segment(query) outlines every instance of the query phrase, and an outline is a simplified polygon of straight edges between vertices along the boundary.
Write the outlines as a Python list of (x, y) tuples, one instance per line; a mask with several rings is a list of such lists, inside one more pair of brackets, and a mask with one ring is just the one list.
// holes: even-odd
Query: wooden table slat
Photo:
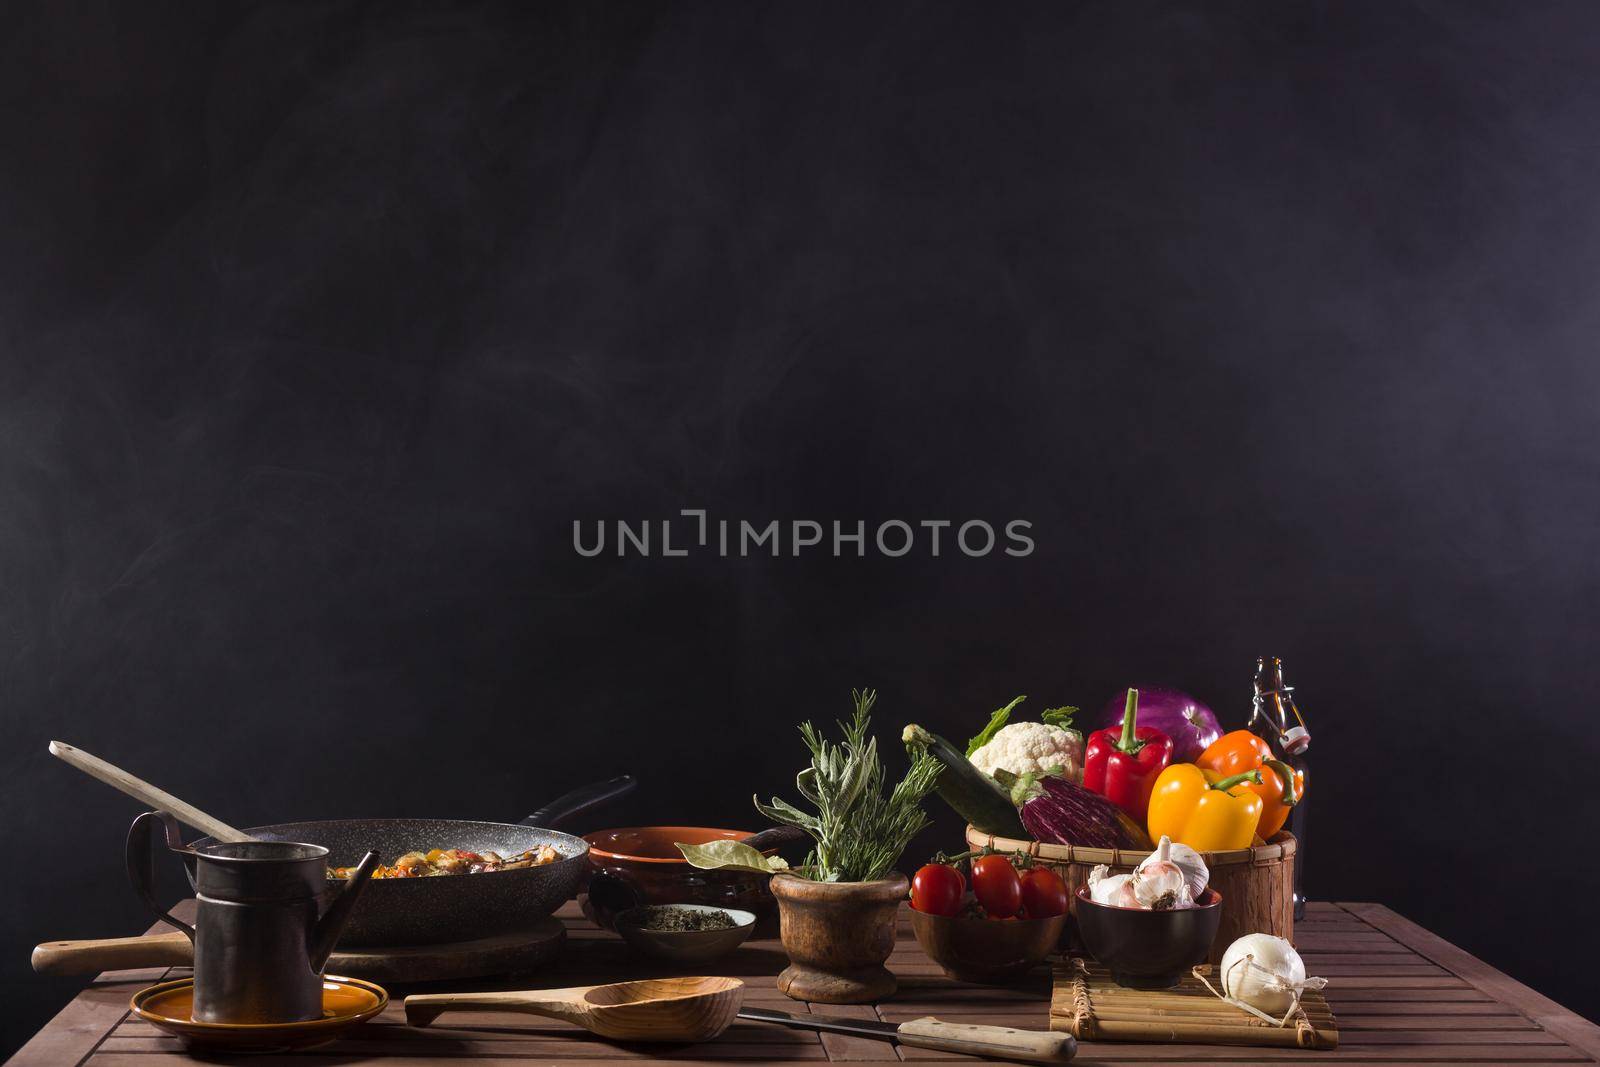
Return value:
[[(1341, 1031), (1341, 1047), (1331, 1052), (1204, 1045), (1084, 1043), (1084, 1062), (1181, 1064), (1384, 1063), (1579, 1063), (1600, 1060), (1600, 1028), (1379, 904), (1312, 903), (1296, 937), (1310, 971), (1333, 980), (1325, 992)], [(906, 1061), (973, 1060), (841, 1035), (823, 1035), (752, 1023), (736, 1023), (718, 1042), (687, 1046), (612, 1045), (561, 1022), (485, 1014), (451, 1016), (423, 1032), (406, 1027), (398, 989), (395, 1001), (381, 1017), (322, 1050), (250, 1058), (251, 1067), (316, 1067), (371, 1062), (393, 1067), (423, 1067), (449, 1061), (537, 1062), (555, 1067), (655, 1061), (712, 1066), (824, 1061), (890, 1065)], [(898, 996), (877, 1006), (808, 1005), (788, 1000), (771, 981), (787, 960), (776, 942), (752, 942), (714, 968), (746, 980), (750, 1005), (896, 1022), (932, 1014), (953, 1022), (991, 1023), (1037, 1029), (1048, 1026), (1050, 984), (1042, 970), (1033, 981), (1012, 987), (974, 987), (951, 981), (921, 951), (903, 922), (888, 965), (902, 978)], [(102, 975), (14, 1057), (14, 1064), (85, 1064), (89, 1067), (152, 1067), (191, 1062), (175, 1040), (126, 1013), (128, 996), (171, 972), (156, 969)], [(635, 956), (612, 935), (588, 926), (571, 903), (558, 914), (569, 926), (569, 943), (563, 956), (543, 972), (515, 981), (477, 985), (536, 988), (682, 973)]]
[(159, 979), (159, 975), (154, 978), (135, 977), (121, 981), (97, 980), (75, 998), (42, 1030), (13, 1055), (10, 1064), (45, 1065), (75, 1064), (84, 1060), (127, 1013), (128, 999), (134, 991)]
[(1495, 999), (1524, 1014), (1532, 1021), (1593, 1059), (1600, 1059), (1600, 1027), (1496, 969), (1469, 953), (1385, 907), (1374, 903), (1350, 903), (1339, 907), (1455, 974)]

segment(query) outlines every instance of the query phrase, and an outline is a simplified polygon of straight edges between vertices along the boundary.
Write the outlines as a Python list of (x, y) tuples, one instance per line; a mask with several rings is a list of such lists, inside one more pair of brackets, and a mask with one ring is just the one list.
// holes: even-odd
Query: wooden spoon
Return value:
[(471, 993), (416, 994), (405, 998), (406, 1021), (415, 1026), (424, 1027), (445, 1011), (460, 1010), (521, 1013), (570, 1021), (602, 1037), (624, 1041), (695, 1042), (716, 1038), (732, 1023), (742, 1003), (744, 984), (738, 979), (722, 977), (689, 977), (645, 980), (559, 989)]
[(87, 752), (60, 741), (52, 740), (48, 747), (51, 754), (85, 773), (158, 810), (169, 812), (184, 824), (199, 830), (219, 842), (236, 842), (254, 840), (250, 836), (126, 771)]

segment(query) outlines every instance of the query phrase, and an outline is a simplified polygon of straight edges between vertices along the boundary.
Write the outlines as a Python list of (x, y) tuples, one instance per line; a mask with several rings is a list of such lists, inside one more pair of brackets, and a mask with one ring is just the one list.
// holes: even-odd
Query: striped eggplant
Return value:
[(1025, 785), (1020, 794), (1026, 796), (1020, 807), (1021, 821), (1033, 839), (1043, 842), (1111, 849), (1150, 850), (1151, 844), (1148, 835), (1114, 802), (1062, 777), (1046, 776)]

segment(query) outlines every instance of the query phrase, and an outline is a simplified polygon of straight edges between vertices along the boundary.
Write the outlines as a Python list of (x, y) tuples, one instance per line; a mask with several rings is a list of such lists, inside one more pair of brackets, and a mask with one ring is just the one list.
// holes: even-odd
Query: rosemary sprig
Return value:
[(919, 805), (935, 785), (942, 768), (936, 759), (925, 752), (916, 753), (905, 776), (886, 797), (884, 790), (886, 778), (874, 739), (868, 736), (875, 691), (852, 691), (856, 711), (849, 723), (840, 723), (843, 744), (827, 741), (808, 720), (799, 729), (811, 756), (811, 764), (797, 775), (796, 788), (817, 810), (812, 815), (775, 796), (768, 804), (755, 797), (755, 807), (772, 821), (803, 828), (816, 842), (803, 867), (794, 871), (820, 881), (868, 881), (881, 878), (890, 871), (912, 839), (929, 822)]

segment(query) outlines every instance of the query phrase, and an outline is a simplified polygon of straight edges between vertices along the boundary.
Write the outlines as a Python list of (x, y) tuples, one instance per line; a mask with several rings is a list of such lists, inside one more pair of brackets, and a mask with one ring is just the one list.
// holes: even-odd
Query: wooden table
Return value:
[[(1313, 904), (1296, 935), (1310, 972), (1331, 979), (1326, 994), (1339, 1019), (1341, 1046), (1332, 1053), (1219, 1046), (1087, 1043), (1080, 1046), (1079, 1062), (1319, 1063), (1326, 1061), (1401, 1063), (1586, 1063), (1600, 1060), (1600, 1028), (1378, 904)], [(611, 1045), (564, 1025), (526, 1017), (448, 1015), (426, 1031), (406, 1027), (397, 995), (386, 1013), (335, 1044), (293, 1055), (250, 1057), (250, 1064), (419, 1064), (466, 1058), (578, 1065), (659, 1059), (683, 1063), (834, 1061), (897, 1062), (901, 1059), (961, 1059), (859, 1038), (824, 1036), (753, 1023), (737, 1023), (716, 1042), (692, 1047)], [(923, 956), (903, 920), (891, 966), (902, 980), (898, 996), (875, 1007), (807, 1006), (789, 1000), (776, 991), (771, 978), (786, 962), (777, 942), (750, 942), (711, 970), (746, 978), (751, 1005), (900, 1022), (931, 1013), (950, 1021), (996, 1023), (1038, 1029), (1048, 1027), (1048, 983), (1043, 973), (1029, 986), (1002, 989), (968, 986), (946, 978)], [(180, 971), (154, 970), (103, 974), (22, 1049), (12, 1063), (142, 1067), (189, 1061), (176, 1042), (128, 1015), (126, 1002), (135, 990)], [(560, 913), (572, 935), (562, 958), (545, 972), (509, 985), (527, 987), (565, 986), (671, 973), (634, 957), (614, 936), (595, 930), (569, 905)]]

